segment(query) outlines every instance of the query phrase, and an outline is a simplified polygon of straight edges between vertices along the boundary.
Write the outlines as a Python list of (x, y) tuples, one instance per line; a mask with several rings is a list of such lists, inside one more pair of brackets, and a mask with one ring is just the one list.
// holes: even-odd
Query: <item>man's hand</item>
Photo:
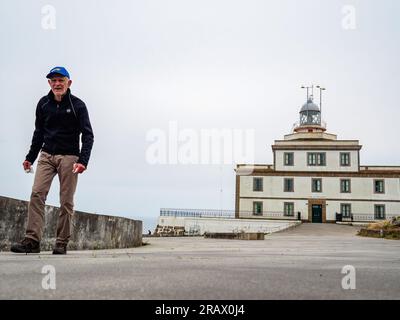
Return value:
[(79, 163), (75, 163), (73, 166), (73, 173), (81, 173), (86, 170), (86, 167), (83, 165)]
[(26, 159), (23, 163), (23, 167), (25, 171), (26, 172), (30, 172), (31, 170), (31, 166), (32, 164), (28, 161)]

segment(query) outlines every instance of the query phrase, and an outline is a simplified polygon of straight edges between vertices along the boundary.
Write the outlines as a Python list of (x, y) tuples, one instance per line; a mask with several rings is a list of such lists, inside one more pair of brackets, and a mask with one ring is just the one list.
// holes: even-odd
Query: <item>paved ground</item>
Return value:
[[(265, 241), (216, 240), (199, 237), (189, 238), (144, 238), (148, 245), (131, 249), (69, 252), (68, 256), (53, 256), (50, 252), (28, 255), (18, 255), (6, 252), (0, 253), (0, 299), (211, 299), (400, 299), (400, 241), (357, 237), (355, 227), (325, 224), (305, 224), (291, 230), (266, 236)], [(56, 290), (46, 290), (42, 288), (42, 267), (50, 264), (56, 269)], [(341, 272), (344, 265), (353, 265), (356, 271), (356, 290), (343, 290), (341, 284), (344, 276)]]

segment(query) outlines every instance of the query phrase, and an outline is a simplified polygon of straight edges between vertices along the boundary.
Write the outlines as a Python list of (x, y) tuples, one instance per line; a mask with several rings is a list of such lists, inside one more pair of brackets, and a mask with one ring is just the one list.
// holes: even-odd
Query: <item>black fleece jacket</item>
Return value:
[[(29, 152), (25, 159), (33, 164), (41, 150), (53, 155), (75, 155), (80, 157), (77, 162), (82, 164), (87, 167), (94, 141), (94, 137), (87, 109), (85, 103), (77, 97), (72, 95), (69, 88), (61, 102), (57, 102), (52, 91), (46, 96), (42, 97), (39, 101), (36, 110), (35, 130), (33, 134), (32, 143)], [(81, 151), (79, 144), (79, 135), (82, 134), (81, 140), (82, 144)]]

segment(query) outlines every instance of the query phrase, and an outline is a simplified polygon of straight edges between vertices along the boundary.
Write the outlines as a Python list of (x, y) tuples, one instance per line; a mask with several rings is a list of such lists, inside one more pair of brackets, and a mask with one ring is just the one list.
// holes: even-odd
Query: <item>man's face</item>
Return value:
[(72, 81), (66, 77), (59, 75), (60, 76), (55, 75), (50, 79), (48, 81), (52, 91), (54, 95), (59, 96), (60, 96), (64, 95), (67, 91), (67, 90), (71, 85)]

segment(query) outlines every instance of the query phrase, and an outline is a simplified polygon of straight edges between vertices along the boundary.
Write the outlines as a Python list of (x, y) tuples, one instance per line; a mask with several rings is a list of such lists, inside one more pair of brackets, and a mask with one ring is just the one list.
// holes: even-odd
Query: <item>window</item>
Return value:
[(343, 218), (350, 218), (351, 216), (351, 204), (341, 204), (340, 207), (341, 213)]
[(312, 192), (322, 192), (322, 179), (312, 179)]
[(326, 164), (326, 154), (324, 153), (307, 153), (308, 165), (311, 166), (325, 166)]
[(263, 178), (253, 178), (253, 191), (263, 191)]
[(284, 155), (284, 165), (287, 166), (293, 166), (294, 164), (294, 153), (292, 152), (285, 152)]
[(290, 202), (285, 202), (284, 205), (284, 216), (294, 216), (294, 203)]
[(294, 192), (294, 179), (292, 178), (285, 178), (284, 181), (284, 192)]
[(384, 187), (384, 180), (374, 180), (374, 193), (383, 193), (385, 192)]
[(375, 205), (375, 219), (385, 219), (385, 205)]
[(253, 202), (253, 215), (262, 215), (263, 209), (263, 203), (261, 202)]
[(340, 153), (340, 166), (350, 166), (350, 153), (346, 152), (348, 153)]
[(349, 193), (351, 192), (351, 188), (350, 179), (341, 179), (340, 182), (340, 192), (343, 193)]

